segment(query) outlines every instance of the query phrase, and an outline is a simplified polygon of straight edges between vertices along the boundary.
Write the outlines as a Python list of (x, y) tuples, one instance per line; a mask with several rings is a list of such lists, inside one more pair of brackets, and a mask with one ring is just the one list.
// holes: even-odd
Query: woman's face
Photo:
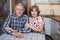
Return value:
[(32, 12), (31, 10), (31, 16), (35, 18), (36, 16), (37, 18), (37, 12), (36, 8), (33, 8)]

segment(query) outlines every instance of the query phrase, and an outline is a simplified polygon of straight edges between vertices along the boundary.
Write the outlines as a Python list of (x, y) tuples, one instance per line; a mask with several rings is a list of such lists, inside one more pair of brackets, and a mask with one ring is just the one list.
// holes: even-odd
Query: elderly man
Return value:
[(29, 24), (28, 16), (24, 15), (23, 13), (25, 10), (24, 5), (22, 3), (18, 3), (15, 7), (15, 13), (13, 15), (9, 15), (5, 23), (4, 22), (3, 30), (4, 32), (14, 36), (17, 37), (21, 37), (19, 38), (23, 37), (22, 31), (23, 32), (30, 32), (23, 27), (27, 25), (28, 22)]

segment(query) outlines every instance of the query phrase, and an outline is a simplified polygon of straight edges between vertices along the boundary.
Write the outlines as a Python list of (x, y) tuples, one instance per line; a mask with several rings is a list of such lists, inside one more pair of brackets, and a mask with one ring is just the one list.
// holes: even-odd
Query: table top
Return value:
[(0, 40), (45, 40), (45, 35), (44, 34), (36, 33), (24, 33), (24, 38), (17, 38), (11, 35), (7, 34), (3, 34), (0, 36)]

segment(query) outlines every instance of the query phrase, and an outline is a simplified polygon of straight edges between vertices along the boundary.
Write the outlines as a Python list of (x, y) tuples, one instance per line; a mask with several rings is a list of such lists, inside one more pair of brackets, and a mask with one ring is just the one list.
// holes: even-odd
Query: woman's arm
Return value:
[(39, 32), (43, 31), (44, 24), (42, 24), (38, 27), (34, 27), (30, 25), (30, 28), (37, 32)]
[(25, 29), (26, 29), (30, 28), (37, 32), (39, 32), (43, 31), (44, 24), (43, 23), (40, 25), (38, 26), (40, 27), (36, 27), (29, 24), (25, 24)]

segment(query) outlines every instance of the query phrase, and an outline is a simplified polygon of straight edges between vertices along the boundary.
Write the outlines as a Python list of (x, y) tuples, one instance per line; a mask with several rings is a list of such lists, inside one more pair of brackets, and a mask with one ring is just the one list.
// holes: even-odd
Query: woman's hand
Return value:
[(40, 25), (36, 27), (31, 25), (30, 24), (30, 28), (37, 32), (39, 32), (43, 31), (43, 26), (44, 28), (43, 24)]

